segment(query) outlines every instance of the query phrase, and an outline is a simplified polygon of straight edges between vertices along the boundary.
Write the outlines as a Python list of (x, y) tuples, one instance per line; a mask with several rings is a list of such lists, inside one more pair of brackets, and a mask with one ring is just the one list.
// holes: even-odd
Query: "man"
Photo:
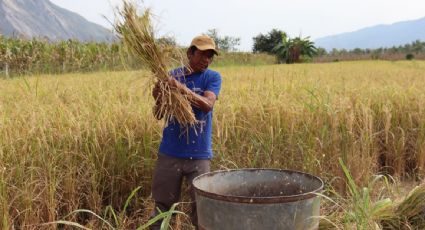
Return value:
[[(182, 181), (184, 177), (189, 184), (192, 206), (191, 221), (197, 230), (197, 219), (195, 198), (195, 194), (192, 183), (193, 179), (197, 176), (210, 171), (210, 161), (213, 155), (212, 148), (212, 117), (213, 107), (221, 88), (221, 77), (219, 73), (209, 69), (208, 66), (212, 63), (214, 55), (218, 54), (215, 43), (212, 38), (205, 35), (195, 37), (187, 51), (187, 55), (189, 62), (187, 67), (178, 68), (172, 71), (168, 84), (185, 94), (192, 94), (196, 98), (192, 103), (192, 108), (196, 118), (200, 122), (194, 127), (189, 127), (188, 132), (175, 121), (169, 121), (168, 126), (164, 128), (162, 140), (159, 149), (158, 157), (153, 176), (152, 195), (155, 202), (155, 211), (152, 217), (158, 214), (157, 208), (163, 211), (168, 211), (173, 204), (179, 201), (180, 197)], [(153, 96), (158, 104), (159, 92), (158, 85), (156, 85), (153, 91)], [(157, 221), (150, 229), (160, 229), (161, 222)]]

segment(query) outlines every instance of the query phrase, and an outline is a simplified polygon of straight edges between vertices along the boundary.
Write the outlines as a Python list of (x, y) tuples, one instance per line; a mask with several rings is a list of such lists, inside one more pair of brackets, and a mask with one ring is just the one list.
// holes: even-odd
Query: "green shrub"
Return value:
[(410, 53), (409, 53), (407, 54), (406, 55), (406, 60), (413, 60), (414, 59), (414, 55)]

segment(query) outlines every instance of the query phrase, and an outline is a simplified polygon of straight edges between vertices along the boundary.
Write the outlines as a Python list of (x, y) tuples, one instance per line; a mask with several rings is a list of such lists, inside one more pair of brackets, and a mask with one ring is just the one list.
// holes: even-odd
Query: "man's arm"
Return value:
[(161, 110), (161, 101), (162, 93), (161, 95), (160, 84), (162, 84), (158, 81), (159, 82), (156, 82), (154, 87), (152, 91), (152, 96), (153, 96), (155, 100), (155, 104), (153, 108), (154, 117), (158, 120), (160, 120), (162, 119), (164, 115)]
[(189, 90), (195, 100), (192, 103), (194, 106), (202, 110), (202, 111), (207, 113), (208, 112), (212, 110), (214, 105), (217, 98), (214, 92), (210, 91), (205, 91), (203, 95), (202, 96), (197, 94), (192, 91)]
[(204, 112), (208, 112), (212, 110), (217, 97), (215, 93), (211, 91), (205, 91), (203, 95), (199, 95), (192, 91), (184, 85), (179, 82), (175, 79), (173, 78), (169, 78), (168, 82), (171, 87), (175, 87), (176, 88), (183, 94), (190, 96), (191, 100), (191, 104), (200, 109)]
[[(184, 85), (179, 82), (174, 78), (170, 77), (167, 83), (172, 87), (176, 88), (183, 94), (190, 96), (191, 100), (191, 104), (196, 107), (207, 113), (212, 110), (214, 105), (217, 98), (216, 94), (211, 91), (205, 91), (203, 95), (199, 95), (192, 91)], [(161, 82), (158, 81), (155, 85), (153, 89), (152, 94), (155, 100), (155, 105), (153, 108), (154, 115), (156, 119), (161, 120), (164, 115), (160, 110), (161, 106), (161, 96), (160, 86)]]

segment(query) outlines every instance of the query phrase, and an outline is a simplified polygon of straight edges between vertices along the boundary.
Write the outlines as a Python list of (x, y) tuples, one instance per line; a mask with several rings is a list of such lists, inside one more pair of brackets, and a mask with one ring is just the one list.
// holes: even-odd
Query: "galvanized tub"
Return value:
[(195, 178), (193, 182), (196, 194), (197, 211), (199, 229), (204, 230), (263, 230), (282, 229), (289, 230), (296, 229), (309, 230), (318, 229), (320, 210), (320, 196), (317, 195), (323, 190), (323, 182), (320, 178), (306, 173), (288, 170), (272, 169), (240, 169), (236, 170), (217, 171), (204, 174)]

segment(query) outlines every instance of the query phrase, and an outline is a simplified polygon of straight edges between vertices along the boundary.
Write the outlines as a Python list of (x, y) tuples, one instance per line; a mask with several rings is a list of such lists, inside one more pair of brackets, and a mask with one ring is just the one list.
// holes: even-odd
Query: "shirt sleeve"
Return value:
[(215, 73), (210, 75), (208, 79), (208, 82), (205, 91), (210, 91), (214, 93), (218, 99), (219, 92), (220, 94), (222, 80), (221, 77), (221, 75), (219, 73), (215, 72)]
[(182, 68), (178, 68), (174, 69), (170, 71), (169, 70), (169, 75), (179, 80), (180, 79), (184, 77), (184, 69)]

